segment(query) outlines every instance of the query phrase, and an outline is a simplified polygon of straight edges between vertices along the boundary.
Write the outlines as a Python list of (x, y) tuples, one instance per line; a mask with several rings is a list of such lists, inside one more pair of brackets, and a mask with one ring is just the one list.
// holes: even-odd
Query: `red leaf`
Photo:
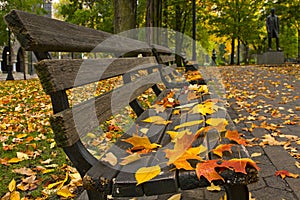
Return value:
[(206, 160), (208, 161), (201, 162), (197, 164), (196, 168), (196, 172), (197, 176), (200, 180), (201, 176), (203, 176), (210, 182), (212, 182), (214, 180), (224, 180), (218, 173), (215, 169), (217, 167), (223, 167), (216, 163), (221, 160)]
[(259, 168), (253, 160), (248, 158), (242, 158), (240, 159), (236, 158), (234, 159), (228, 160), (224, 160), (221, 165), (222, 167), (231, 168), (236, 172), (240, 172), (246, 174), (247, 174), (246, 170), (246, 166), (249, 165), (253, 167), (257, 170), (259, 170)]

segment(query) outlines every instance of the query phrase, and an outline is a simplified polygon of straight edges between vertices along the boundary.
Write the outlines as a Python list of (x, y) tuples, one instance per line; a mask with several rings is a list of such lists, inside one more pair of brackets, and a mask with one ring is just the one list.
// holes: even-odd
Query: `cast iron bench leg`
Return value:
[(236, 184), (232, 185), (224, 185), (227, 196), (227, 199), (230, 200), (249, 200), (249, 193), (247, 185), (239, 184)]
[(103, 193), (96, 191), (89, 190), (87, 191), (88, 195), (88, 199), (91, 200), (107, 200), (107, 195)]

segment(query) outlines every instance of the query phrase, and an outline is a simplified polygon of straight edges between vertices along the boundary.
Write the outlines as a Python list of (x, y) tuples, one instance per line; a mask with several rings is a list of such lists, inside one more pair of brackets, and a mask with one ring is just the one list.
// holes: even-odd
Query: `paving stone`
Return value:
[(253, 191), (251, 192), (252, 196), (252, 198), (255, 198), (255, 200), (284, 200), (282, 199), (289, 200), (297, 200), (297, 197), (293, 195), (293, 193), (283, 190), (274, 188), (266, 187), (259, 190)]
[(264, 149), (267, 155), (270, 159), (272, 163), (276, 166), (277, 169), (284, 169), (289, 165), (294, 165), (295, 161), (295, 159), (291, 157), (287, 151), (282, 148), (284, 147), (278, 146), (266, 146), (265, 149)]
[(285, 190), (289, 192), (292, 192), (292, 190), (289, 186), (287, 182), (279, 177), (278, 177), (274, 175), (272, 176), (266, 177), (264, 178), (265, 182), (267, 185), (268, 186), (274, 188)]
[(255, 183), (250, 184), (249, 183), (248, 188), (251, 193), (252, 191), (260, 189), (266, 187), (266, 184), (263, 178), (261, 177), (259, 177), (259, 181)]
[[(300, 178), (295, 179), (293, 178), (286, 178), (286, 181), (294, 192), (298, 199), (300, 199)], [(297, 170), (299, 171), (295, 173), (298, 173), (300, 173), (300, 170)], [(294, 174), (295, 172), (293, 170)]]

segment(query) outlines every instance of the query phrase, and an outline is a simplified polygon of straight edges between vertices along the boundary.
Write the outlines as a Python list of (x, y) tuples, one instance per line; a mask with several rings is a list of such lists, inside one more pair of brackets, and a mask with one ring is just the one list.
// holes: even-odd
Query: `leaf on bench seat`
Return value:
[(196, 165), (196, 173), (199, 180), (203, 175), (210, 183), (214, 180), (220, 180), (224, 181), (224, 180), (215, 169), (217, 167), (221, 167), (218, 163), (219, 160), (209, 160), (201, 162)]
[(194, 120), (196, 121), (192, 121), (186, 122), (182, 124), (178, 125), (174, 127), (174, 130), (178, 130), (178, 129), (187, 127), (196, 125), (204, 123), (203, 122), (203, 120)]
[(155, 149), (157, 149), (157, 148), (162, 146), (160, 145), (155, 143), (151, 143), (148, 137), (146, 136), (141, 136), (135, 135), (129, 138), (121, 140), (128, 143), (129, 143), (133, 145), (133, 147), (128, 150), (131, 152), (135, 152), (148, 153)]
[(167, 125), (172, 122), (168, 120), (166, 120), (163, 118), (159, 116), (151, 116), (144, 120), (142, 120), (143, 122), (152, 123), (160, 125)]
[(161, 170), (160, 166), (158, 165), (154, 165), (156, 166), (147, 167), (143, 167), (137, 170), (135, 174), (135, 177), (137, 181), (137, 185), (138, 185), (145, 182), (150, 180), (160, 174)]
[(120, 165), (126, 165), (136, 161), (140, 159), (141, 158), (140, 154), (136, 153), (134, 153), (130, 155), (123, 158), (122, 157), (122, 162), (120, 162)]
[(221, 144), (219, 145), (211, 151), (213, 152), (213, 153), (221, 157), (223, 156), (223, 152), (226, 151), (230, 152), (231, 153), (232, 153), (231, 148), (236, 144)]
[(209, 101), (204, 103), (198, 104), (192, 108), (191, 113), (195, 114), (198, 113), (202, 114), (203, 115), (212, 114), (218, 110), (219, 108), (219, 107), (215, 102), (211, 102)]

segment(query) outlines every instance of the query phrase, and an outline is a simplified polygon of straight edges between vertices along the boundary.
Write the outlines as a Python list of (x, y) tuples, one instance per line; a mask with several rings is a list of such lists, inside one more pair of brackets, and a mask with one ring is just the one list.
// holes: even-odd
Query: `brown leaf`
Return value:
[(225, 133), (225, 137), (236, 142), (237, 143), (242, 145), (247, 146), (247, 141), (245, 139), (241, 138), (237, 130), (231, 131), (232, 130), (227, 130), (226, 135)]

